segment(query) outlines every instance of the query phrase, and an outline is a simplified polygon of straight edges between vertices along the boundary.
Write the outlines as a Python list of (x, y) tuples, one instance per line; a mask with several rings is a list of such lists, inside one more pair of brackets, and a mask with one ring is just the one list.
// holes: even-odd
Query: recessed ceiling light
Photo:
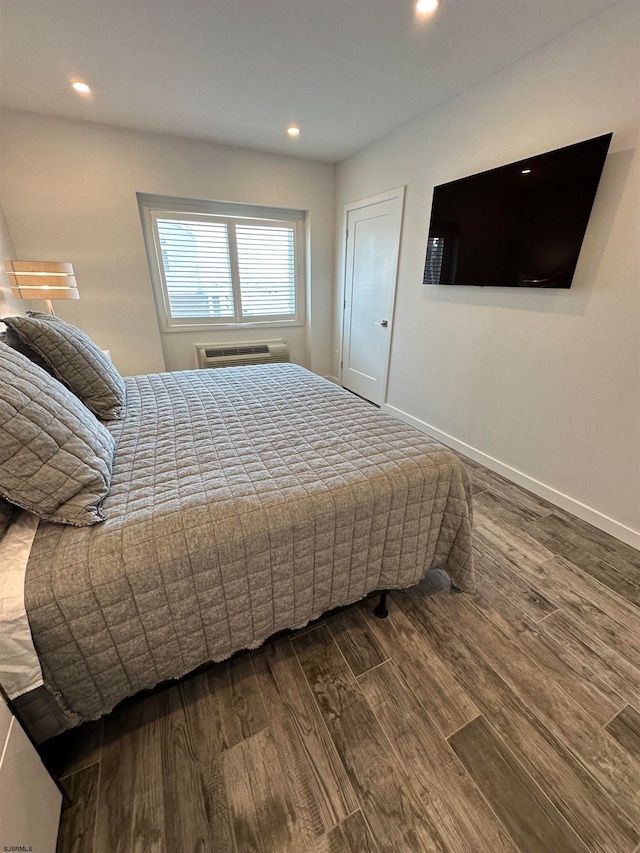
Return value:
[(432, 12), (436, 10), (439, 4), (439, 0), (417, 0), (415, 6), (416, 12), (421, 13), (428, 13)]
[(299, 136), (300, 134), (300, 128), (296, 126), (289, 126), (287, 130), (287, 132), (290, 136), (295, 137)]
[(529, 174), (531, 173), (531, 169), (524, 169), (520, 172), (523, 174)]
[(73, 89), (78, 92), (85, 94), (90, 93), (90, 87), (85, 83), (78, 81), (76, 81), (71, 84)]

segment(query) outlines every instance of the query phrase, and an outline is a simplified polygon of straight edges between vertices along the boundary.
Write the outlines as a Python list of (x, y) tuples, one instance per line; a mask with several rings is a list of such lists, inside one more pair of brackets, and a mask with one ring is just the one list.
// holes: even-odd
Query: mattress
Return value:
[(106, 521), (86, 529), (40, 523), (26, 570), (25, 605), (46, 685), (71, 725), (103, 715), (126, 696), (187, 673), (207, 661), (221, 661), (238, 650), (257, 647), (275, 631), (302, 626), (328, 609), (356, 601), (375, 589), (410, 587), (432, 568), (445, 568), (460, 589), (473, 590), (470, 494), (465, 470), (456, 456), (436, 442), (331, 383), (295, 365), (277, 365), (177, 372), (128, 378), (126, 418), (108, 425), (117, 442), (111, 489), (103, 505)]
[(35, 514), (22, 510), (16, 513), (8, 529), (0, 540), (0, 683), (11, 700), (41, 686), (43, 682), (39, 661), (34, 647), (24, 603), (25, 575), (29, 557), (39, 520)]

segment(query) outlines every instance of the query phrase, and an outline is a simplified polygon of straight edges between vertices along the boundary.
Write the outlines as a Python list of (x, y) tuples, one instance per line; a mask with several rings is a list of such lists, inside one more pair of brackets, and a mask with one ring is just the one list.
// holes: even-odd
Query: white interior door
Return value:
[(347, 206), (347, 232), (344, 295), (344, 309), (342, 363), (342, 385), (378, 405), (384, 402), (390, 349), (404, 191), (403, 187), (384, 194)]

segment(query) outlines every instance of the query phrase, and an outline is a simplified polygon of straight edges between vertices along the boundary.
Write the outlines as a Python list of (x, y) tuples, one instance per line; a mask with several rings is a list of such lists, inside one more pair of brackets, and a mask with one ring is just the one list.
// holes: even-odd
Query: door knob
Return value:
[(381, 326), (385, 328), (388, 326), (388, 322), (387, 320), (383, 320), (379, 322), (374, 323)]

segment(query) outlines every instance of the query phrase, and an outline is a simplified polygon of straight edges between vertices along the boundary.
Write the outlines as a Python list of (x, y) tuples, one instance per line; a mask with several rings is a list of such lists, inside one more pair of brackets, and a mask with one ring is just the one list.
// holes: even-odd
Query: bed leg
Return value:
[(378, 603), (374, 609), (374, 615), (380, 618), (386, 618), (388, 615), (388, 611), (386, 607), (386, 601), (388, 590), (381, 591), (380, 598)]

